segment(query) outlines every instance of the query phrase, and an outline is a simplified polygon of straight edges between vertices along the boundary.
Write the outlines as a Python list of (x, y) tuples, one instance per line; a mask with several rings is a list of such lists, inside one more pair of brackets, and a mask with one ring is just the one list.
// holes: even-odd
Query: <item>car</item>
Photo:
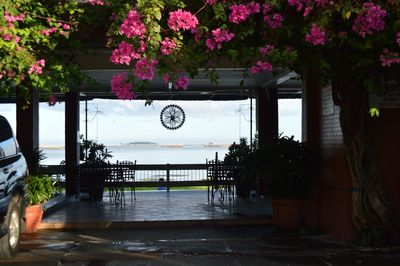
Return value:
[(28, 169), (26, 161), (20, 150), (12, 129), (6, 118), (0, 115), (0, 259), (9, 258), (15, 255), (18, 250), (21, 234), (24, 230), (25, 224), (25, 205), (24, 182), (25, 177), (28, 175)]

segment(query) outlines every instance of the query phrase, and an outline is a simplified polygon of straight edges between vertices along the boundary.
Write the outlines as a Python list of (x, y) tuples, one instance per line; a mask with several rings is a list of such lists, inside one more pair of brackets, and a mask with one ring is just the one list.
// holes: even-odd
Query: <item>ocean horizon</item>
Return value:
[[(229, 144), (219, 144), (210, 143), (206, 144), (151, 144), (153, 145), (147, 144), (143, 145), (133, 144), (106, 145), (107, 150), (114, 156), (108, 161), (113, 164), (117, 161), (135, 161), (139, 164), (201, 164), (209, 160), (215, 159), (216, 153), (218, 153), (218, 158), (223, 159), (228, 150)], [(65, 151), (63, 145), (41, 145), (40, 148), (46, 157), (41, 163), (44, 165), (59, 165), (65, 158)]]

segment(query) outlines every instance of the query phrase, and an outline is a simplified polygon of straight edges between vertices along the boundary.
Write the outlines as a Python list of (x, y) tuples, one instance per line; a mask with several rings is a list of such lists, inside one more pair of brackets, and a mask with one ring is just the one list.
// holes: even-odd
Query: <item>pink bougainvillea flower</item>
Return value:
[(3, 38), (3, 40), (7, 41), (11, 41), (13, 38), (14, 37), (10, 34), (4, 34), (2, 38)]
[(189, 78), (185, 76), (181, 76), (177, 78), (175, 82), (174, 87), (176, 90), (180, 88), (184, 89), (182, 90), (187, 90), (189, 83)]
[(311, 29), (310, 33), (306, 35), (306, 41), (316, 46), (317, 45), (324, 45), (325, 43), (325, 29), (321, 27), (318, 27), (314, 22), (311, 27)]
[(399, 53), (389, 51), (389, 49), (385, 48), (380, 56), (381, 65), (385, 67), (388, 67), (392, 65), (392, 64), (396, 64), (400, 63), (400, 60)]
[(49, 106), (53, 106), (57, 103), (57, 99), (56, 96), (52, 95), (50, 95), (48, 99), (48, 104)]
[(219, 1), (217, 0), (204, 0), (205, 3), (209, 5), (213, 5), (217, 3)]
[(140, 54), (135, 52), (134, 49), (133, 45), (128, 43), (124, 41), (122, 41), (119, 45), (117, 49), (114, 50), (109, 60), (115, 64), (124, 64), (129, 65), (131, 61), (137, 59), (141, 58)]
[(197, 44), (200, 40), (202, 36), (198, 31), (197, 28), (193, 28), (192, 30), (191, 28), (191, 32), (194, 36), (194, 39)]
[(161, 42), (161, 49), (160, 47), (161, 52), (165, 55), (169, 55), (173, 53), (177, 47), (177, 46), (174, 40), (167, 37)]
[(247, 19), (250, 14), (249, 10), (248, 9), (245, 5), (241, 4), (238, 5), (234, 4), (230, 6), (230, 10), (231, 12), (229, 15), (229, 22), (236, 24), (239, 24), (247, 20)]
[(127, 37), (130, 38), (136, 36), (142, 38), (144, 37), (144, 35), (147, 31), (145, 26), (141, 20), (141, 16), (140, 15), (136, 9), (133, 9), (129, 11), (128, 15), (120, 27), (120, 31)]
[(248, 9), (249, 14), (253, 14), (260, 13), (261, 11), (261, 5), (258, 3), (253, 1), (247, 4), (246, 5), (247, 11)]
[(381, 8), (380, 6), (370, 2), (363, 3), (362, 11), (358, 15), (354, 21), (352, 29), (357, 32), (360, 36), (365, 37), (366, 35), (370, 35), (375, 32), (382, 31), (386, 25), (384, 20), (387, 15), (387, 11)]
[(152, 80), (154, 77), (154, 70), (155, 66), (158, 62), (156, 60), (152, 59), (148, 59), (144, 58), (136, 62), (134, 74), (136, 78), (143, 80)]
[(215, 42), (220, 43), (230, 41), (233, 37), (234, 39), (235, 34), (233, 33), (231, 33), (227, 30), (223, 30), (220, 28), (215, 28), (217, 29), (212, 30), (212, 35)]
[(31, 65), (30, 69), (28, 70), (28, 74), (32, 74), (35, 73), (39, 75), (42, 74), (42, 68), (45, 67), (45, 61), (46, 60), (42, 59), (40, 60), (39, 60), (35, 63)]
[(66, 24), (63, 24), (62, 27), (64, 30), (70, 30), (71, 26), (70, 28), (70, 25)]
[(168, 74), (164, 74), (162, 77), (164, 84), (167, 84), (170, 80), (170, 75)]
[(250, 72), (252, 74), (256, 74), (262, 71), (264, 71), (268, 72), (272, 71), (273, 67), (268, 61), (257, 61), (255, 65), (251, 67)]
[(277, 29), (282, 27), (283, 20), (283, 16), (281, 14), (275, 13), (271, 15), (266, 15), (264, 16), (264, 20), (268, 25), (270, 27), (273, 29)]
[(170, 28), (175, 31), (184, 30), (190, 30), (194, 28), (198, 25), (198, 20), (196, 16), (192, 14), (188, 11), (184, 11), (181, 9), (176, 10), (178, 11), (173, 11), (169, 13), (169, 17), (167, 23)]
[(111, 86), (112, 92), (116, 95), (118, 99), (129, 100), (136, 98), (136, 96), (132, 91), (132, 85), (131, 83), (127, 83), (127, 78), (128, 76), (126, 73), (125, 73), (114, 75), (111, 81)]
[(207, 47), (211, 50), (215, 49), (215, 45), (219, 50), (222, 46), (221, 44), (224, 42), (227, 42), (233, 39), (235, 35), (234, 33), (230, 33), (228, 30), (224, 30), (220, 28), (215, 28), (217, 29), (212, 30), (212, 39), (207, 39), (206, 42)]
[(313, 8), (314, 7), (308, 7), (304, 9), (304, 11), (303, 16), (306, 17), (312, 12)]
[(11, 24), (18, 21), (23, 21), (25, 18), (25, 14), (20, 14), (16, 16), (11, 15), (8, 11), (4, 12), (4, 18), (6, 22), (7, 23), (11, 23)]
[(105, 4), (104, 0), (88, 0), (88, 2), (92, 5), (101, 5), (101, 6)]
[(269, 54), (275, 47), (273, 45), (269, 44), (264, 47), (259, 48), (259, 51), (262, 56), (265, 56)]
[(398, 32), (396, 36), (396, 41), (399, 47), (400, 47), (400, 32)]
[(209, 39), (206, 39), (205, 43), (209, 50), (214, 50), (216, 47), (216, 42), (211, 38), (207, 38)]

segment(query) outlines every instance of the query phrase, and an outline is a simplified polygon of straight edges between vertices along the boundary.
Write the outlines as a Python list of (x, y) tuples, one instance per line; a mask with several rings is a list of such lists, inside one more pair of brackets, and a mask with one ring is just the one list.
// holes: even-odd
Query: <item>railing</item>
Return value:
[[(211, 186), (219, 178), (210, 178), (210, 174), (207, 170), (210, 166), (210, 164), (137, 164), (135, 167), (135, 187), (166, 187), (167, 189), (171, 187), (194, 186)], [(51, 175), (61, 183), (65, 182), (65, 165), (43, 165), (41, 169), (43, 173)], [(222, 169), (220, 164), (219, 168)], [(113, 165), (114, 168), (117, 165)]]

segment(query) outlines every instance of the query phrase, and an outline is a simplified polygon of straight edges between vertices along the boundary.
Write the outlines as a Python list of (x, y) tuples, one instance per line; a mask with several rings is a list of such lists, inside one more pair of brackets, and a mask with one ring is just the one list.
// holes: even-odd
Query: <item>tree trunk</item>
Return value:
[(400, 226), (399, 219), (386, 198), (379, 156), (372, 144), (369, 134), (368, 93), (364, 86), (358, 83), (354, 80), (340, 80), (332, 83), (333, 96), (335, 104), (340, 106), (341, 110), (340, 115), (340, 122), (343, 134), (344, 148), (353, 186), (352, 202), (353, 208), (353, 222), (359, 233), (366, 232), (377, 232), (381, 234), (390, 230), (399, 240), (400, 230)]

